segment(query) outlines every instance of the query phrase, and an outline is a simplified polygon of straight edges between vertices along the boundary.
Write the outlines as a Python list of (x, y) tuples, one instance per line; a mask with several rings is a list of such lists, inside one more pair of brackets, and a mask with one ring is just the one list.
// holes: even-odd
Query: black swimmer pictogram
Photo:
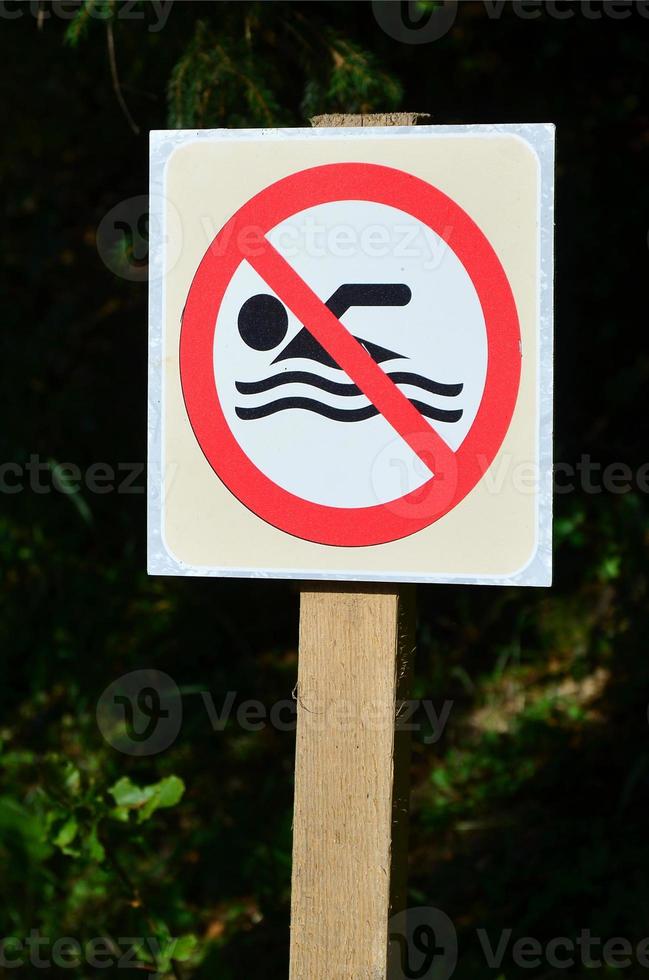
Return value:
[[(283, 303), (273, 295), (259, 293), (244, 302), (238, 315), (238, 327), (241, 338), (251, 348), (258, 351), (273, 351), (282, 344), (288, 331), (288, 313)], [(390, 283), (370, 284), (345, 283), (335, 290), (325, 304), (338, 319), (352, 307), (402, 307), (410, 303), (411, 291), (407, 285)], [(333, 420), (346, 422), (361, 421), (380, 414), (372, 402), (358, 408), (343, 409), (312, 398), (291, 396), (276, 399), (254, 407), (236, 406), (236, 415), (243, 420), (260, 419), (284, 410), (299, 409), (314, 412)], [(237, 381), (236, 388), (241, 395), (257, 395), (288, 384), (303, 384), (334, 395), (350, 397), (364, 395), (356, 384), (338, 382), (310, 371), (284, 369), (275, 374), (257, 381)], [(291, 360), (308, 360), (327, 367), (341, 370), (338, 364), (306, 328), (302, 328), (271, 361), (272, 365)], [(453, 398), (463, 391), (463, 383), (442, 383), (413, 372), (395, 370), (385, 372), (395, 385), (409, 385), (434, 395)], [(423, 416), (439, 421), (456, 423), (463, 415), (462, 409), (442, 409), (411, 397), (411, 402)], [(408, 360), (408, 356), (355, 336), (377, 364), (397, 360)]]

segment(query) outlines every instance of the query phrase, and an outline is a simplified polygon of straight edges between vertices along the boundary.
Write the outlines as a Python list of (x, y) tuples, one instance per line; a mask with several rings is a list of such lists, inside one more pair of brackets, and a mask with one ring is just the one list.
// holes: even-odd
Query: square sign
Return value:
[(495, 584), (549, 585), (551, 580), (552, 332), (554, 126), (528, 125), (269, 130), (167, 131), (151, 133), (149, 477), (149, 572), (156, 574)]

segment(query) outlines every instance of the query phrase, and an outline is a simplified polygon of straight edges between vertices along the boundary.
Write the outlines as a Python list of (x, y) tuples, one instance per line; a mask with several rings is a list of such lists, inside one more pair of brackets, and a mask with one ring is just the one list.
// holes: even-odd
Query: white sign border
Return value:
[[(150, 132), (150, 228), (161, 228), (163, 233), (149, 241), (148, 444), (147, 481), (147, 571), (153, 575), (405, 583), (486, 585), (550, 586), (552, 581), (553, 401), (554, 225), (554, 178), (555, 128), (552, 123), (444, 125), (408, 127), (367, 127), (260, 129), (162, 130)], [(491, 576), (356, 573), (332, 570), (221, 568), (189, 565), (171, 556), (164, 544), (163, 529), (163, 380), (165, 311), (163, 273), (165, 267), (164, 232), (164, 185), (166, 162), (178, 146), (210, 139), (259, 140), (295, 139), (424, 138), (432, 135), (493, 136), (516, 135), (536, 152), (540, 170), (539, 219), (539, 254), (540, 258), (538, 368), (539, 414), (537, 437), (539, 477), (535, 555), (527, 565), (512, 576), (495, 575)]]

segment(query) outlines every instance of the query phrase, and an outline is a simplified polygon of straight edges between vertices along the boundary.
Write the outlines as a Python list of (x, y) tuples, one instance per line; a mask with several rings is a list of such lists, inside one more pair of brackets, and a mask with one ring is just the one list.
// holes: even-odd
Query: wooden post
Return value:
[(399, 591), (385, 586), (348, 585), (301, 592), (293, 868), (291, 951), (291, 980), (383, 980), (387, 977), (388, 917), (404, 907), (407, 847), (409, 733), (396, 727), (401, 702), (408, 697), (413, 647), (414, 586)]
[[(301, 591), (293, 855), (290, 980), (385, 980), (389, 977), (388, 918), (405, 907), (410, 743), (409, 733), (397, 726), (401, 703), (409, 698), (414, 636), (415, 588), (350, 583), (305, 588)], [(315, 126), (413, 125), (429, 119), (421, 113), (362, 116), (318, 116), (312, 121)]]

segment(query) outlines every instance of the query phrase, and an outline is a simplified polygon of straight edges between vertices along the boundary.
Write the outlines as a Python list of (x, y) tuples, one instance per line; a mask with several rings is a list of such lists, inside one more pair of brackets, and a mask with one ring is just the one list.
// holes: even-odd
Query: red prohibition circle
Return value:
[[(215, 473), (242, 504), (268, 523), (296, 537), (327, 545), (348, 547), (376, 545), (406, 537), (426, 527), (455, 507), (477, 484), (498, 452), (509, 426), (518, 394), (521, 365), (519, 320), (510, 284), (494, 249), (469, 215), (447, 195), (418, 177), (390, 167), (362, 162), (316, 166), (287, 176), (254, 195), (222, 228), (201, 260), (190, 287), (183, 316), (180, 340), (180, 369), (182, 389), (189, 420), (200, 447)], [(428, 226), (448, 243), (470, 276), (481, 305), (487, 332), (487, 369), (482, 399), (471, 427), (458, 450), (442, 452), (437, 474), (421, 487), (390, 503), (355, 508), (333, 507), (308, 501), (278, 486), (249, 459), (231, 431), (222, 408), (213, 371), (213, 347), (218, 314), (226, 288), (240, 263), (266, 245), (264, 236), (275, 226), (297, 212), (322, 204), (346, 200), (375, 202), (402, 210)]]

